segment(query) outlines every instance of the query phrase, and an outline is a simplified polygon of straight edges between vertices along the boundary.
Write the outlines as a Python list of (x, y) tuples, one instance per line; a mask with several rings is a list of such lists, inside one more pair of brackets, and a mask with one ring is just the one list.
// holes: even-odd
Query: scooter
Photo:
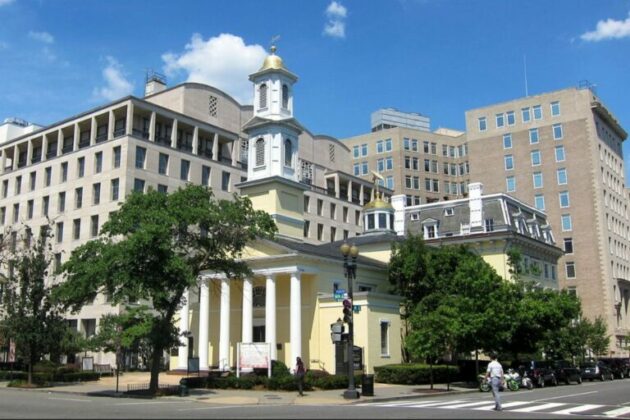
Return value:
[(504, 377), (506, 384), (507, 388), (511, 391), (517, 391), (520, 387), (521, 382), (521, 378), (518, 372), (514, 371), (514, 369), (508, 369), (508, 373), (504, 375)]
[(532, 390), (534, 387), (534, 385), (532, 380), (528, 375), (526, 370), (523, 374), (523, 375), (521, 378), (521, 386), (528, 389), (528, 390)]
[(479, 390), (482, 392), (488, 392), (491, 390), (491, 386), (489, 381), (485, 374), (479, 374), (478, 376), (479, 386)]

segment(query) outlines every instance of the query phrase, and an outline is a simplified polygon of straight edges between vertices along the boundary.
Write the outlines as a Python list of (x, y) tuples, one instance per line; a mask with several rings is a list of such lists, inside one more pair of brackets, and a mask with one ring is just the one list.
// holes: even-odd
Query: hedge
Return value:
[[(388, 365), (375, 367), (375, 382), (384, 383), (413, 385), (430, 383), (430, 366), (425, 364), (397, 364), (395, 365)], [(459, 379), (459, 370), (456, 366), (442, 365), (433, 365), (433, 383), (439, 383), (452, 382)]]
[[(93, 381), (99, 380), (101, 375), (96, 372), (63, 372), (59, 373), (45, 372), (33, 372), (33, 382), (39, 383), (56, 382), (70, 382)], [(0, 380), (28, 380), (28, 372), (18, 371), (9, 372), (7, 371), (0, 371)]]

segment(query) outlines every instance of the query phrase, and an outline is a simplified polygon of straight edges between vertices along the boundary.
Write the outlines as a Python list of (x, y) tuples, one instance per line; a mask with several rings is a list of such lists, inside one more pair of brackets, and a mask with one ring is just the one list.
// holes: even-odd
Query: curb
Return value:
[(434, 397), (440, 397), (450, 395), (464, 394), (471, 393), (479, 392), (478, 389), (473, 389), (469, 390), (455, 390), (445, 391), (442, 393), (423, 393), (404, 395), (388, 397), (378, 397), (372, 398), (368, 400), (362, 400), (356, 401), (351, 403), (352, 405), (366, 403), (366, 402), (373, 403), (388, 402), (392, 401), (407, 400), (420, 399)]

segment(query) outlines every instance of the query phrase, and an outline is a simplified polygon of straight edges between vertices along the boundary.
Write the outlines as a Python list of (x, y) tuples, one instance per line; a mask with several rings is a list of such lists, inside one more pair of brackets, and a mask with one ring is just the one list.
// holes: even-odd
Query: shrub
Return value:
[(331, 389), (342, 389), (348, 387), (348, 380), (346, 376), (340, 375), (329, 375), (327, 376), (322, 376), (318, 378), (314, 382), (314, 386), (320, 389), (328, 390)]
[(280, 377), (289, 376), (291, 375), (288, 367), (281, 361), (276, 360), (272, 360), (272, 364), (271, 375), (273, 377)]
[[(375, 367), (375, 382), (397, 384), (406, 384), (410, 385), (419, 384), (426, 384), (430, 383), (430, 366), (423, 364), (400, 364), (396, 365), (390, 365)], [(439, 365), (433, 365), (433, 373), (434, 383), (441, 383), (458, 380), (459, 376), (459, 372), (457, 366)]]
[(206, 388), (208, 385), (209, 378), (204, 376), (200, 376), (198, 377), (186, 377), (181, 379), (180, 381), (180, 385), (184, 385), (188, 387), (189, 389), (198, 388)]
[(71, 373), (67, 373), (55, 376), (55, 381), (68, 382), (75, 382), (98, 381), (100, 378), (101, 374), (97, 372), (75, 372)]
[(22, 371), (0, 371), (0, 380), (9, 380), (11, 379), (16, 380), (26, 380), (27, 378), (27, 373)]

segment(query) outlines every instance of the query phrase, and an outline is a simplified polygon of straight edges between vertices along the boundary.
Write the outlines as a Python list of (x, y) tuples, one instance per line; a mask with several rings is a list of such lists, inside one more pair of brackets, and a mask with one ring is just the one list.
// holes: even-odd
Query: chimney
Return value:
[(470, 183), (468, 187), (469, 195), (470, 223), (471, 231), (477, 228), (483, 228), (483, 206), (482, 201), (483, 187), (482, 183), (477, 182), (475, 183)]
[(145, 97), (158, 93), (166, 89), (166, 77), (163, 75), (155, 72), (151, 70), (148, 70), (146, 75), (145, 90)]

